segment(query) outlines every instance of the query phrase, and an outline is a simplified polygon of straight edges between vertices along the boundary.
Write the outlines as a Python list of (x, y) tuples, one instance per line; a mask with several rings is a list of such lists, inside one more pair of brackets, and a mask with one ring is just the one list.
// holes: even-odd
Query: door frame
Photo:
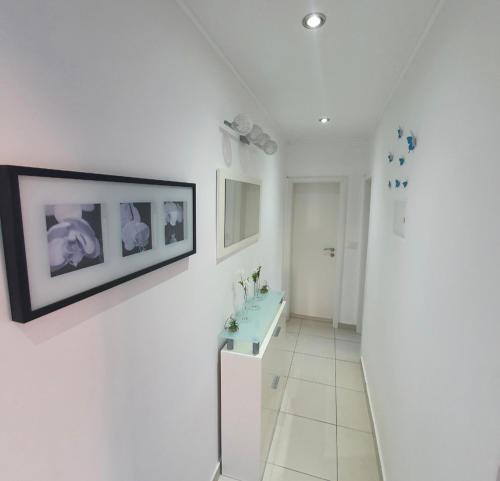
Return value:
[[(336, 247), (337, 259), (335, 270), (335, 284), (336, 288), (333, 294), (333, 317), (334, 328), (339, 326), (341, 310), (342, 287), (344, 264), (345, 242), (347, 207), (348, 183), (347, 176), (310, 176), (306, 177), (286, 177), (286, 184), (285, 208), (284, 225), (283, 274), (283, 288), (286, 293), (290, 295), (292, 257), (291, 259), (292, 247), (293, 198), (294, 184), (311, 183), (336, 183), (340, 185), (340, 202), (338, 210), (337, 229), (337, 245)], [(290, 318), (290, 308), (291, 304), (289, 301), (286, 306), (286, 317)]]
[[(362, 222), (361, 241), (360, 246), (361, 250), (360, 261), (359, 291), (358, 310), (356, 330), (360, 335), (362, 333), (364, 312), (366, 280), (366, 272), (368, 257), (368, 248), (370, 229), (371, 198), (372, 186), (372, 175), (366, 175), (363, 180)], [(368, 187), (370, 191), (370, 197), (368, 197)]]

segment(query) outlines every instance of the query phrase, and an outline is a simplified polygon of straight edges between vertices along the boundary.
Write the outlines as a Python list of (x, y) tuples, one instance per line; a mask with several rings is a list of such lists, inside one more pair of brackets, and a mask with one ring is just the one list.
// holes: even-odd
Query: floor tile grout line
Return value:
[(356, 364), (359, 366), (361, 366), (361, 362), (356, 361), (352, 361), (344, 359), (339, 358), (335, 358), (336, 361), (349, 362), (347, 363)]
[[(323, 336), (315, 334), (308, 333), (304, 333), (303, 336), (304, 337), (316, 338), (332, 340), (335, 338), (332, 336)], [(346, 341), (349, 342), (351, 341)]]
[(306, 353), (299, 351), (295, 351), (297, 350), (293, 351), (298, 354), (324, 359), (336, 360), (335, 359), (334, 357), (329, 357), (321, 356), (314, 354)]
[(291, 471), (305, 475), (322, 481), (332, 481), (325, 478), (323, 478), (301, 471), (274, 463), (267, 463), (290, 471)]
[(334, 338), (338, 341), (347, 342), (354, 344), (361, 344), (361, 341), (355, 341), (346, 339), (338, 338)]
[(330, 384), (317, 381), (315, 381), (308, 379), (302, 378), (295, 376), (290, 375), (289, 378), (301, 381), (307, 382), (324, 386), (333, 387), (335, 387), (335, 384)]
[(308, 383), (315, 384), (327, 387), (335, 387), (335, 385), (334, 384), (330, 384), (324, 383), (319, 382), (301, 378), (289, 375), (288, 378), (289, 379), (293, 379), (299, 381), (307, 382)]
[[(336, 384), (330, 384), (318, 381), (314, 381), (314, 380), (297, 377), (298, 376), (289, 375), (288, 378), (291, 379), (307, 382), (324, 386), (329, 387), (333, 387), (351, 391), (363, 393), (366, 391), (362, 390), (347, 387)], [(336, 371), (336, 367), (334, 370)]]
[(373, 436), (373, 432), (355, 428), (350, 426), (342, 425), (344, 424), (333, 423), (306, 416), (301, 415), (285, 411), (280, 409), (280, 413), (286, 414), (286, 415), (319, 423), (324, 424), (331, 426), (335, 426), (337, 428), (341, 428), (349, 430), (360, 433), (368, 434)]
[(363, 390), (358, 390), (341, 386), (337, 385), (335, 387), (340, 389), (343, 390), (351, 391), (361, 393), (363, 393), (364, 395), (365, 391)]
[(318, 355), (307, 353), (299, 351), (293, 351), (299, 354), (307, 355), (315, 357), (318, 357), (324, 359), (337, 359), (334, 357), (320, 356)]
[(279, 411), (285, 414), (289, 415), (303, 419), (314, 421), (325, 424), (333, 426), (337, 426), (337, 423), (330, 422), (315, 418), (308, 416), (298, 414), (282, 410)]
[(369, 435), (373, 437), (373, 432), (371, 431), (367, 431), (351, 427), (340, 424), (336, 424), (337, 428), (340, 428), (348, 430), (355, 432)]
[(321, 335), (314, 333), (310, 333), (312, 332), (304, 331), (303, 334), (301, 329), (301, 334), (300, 332), (299, 336), (302, 335), (305, 337), (318, 337), (324, 339), (334, 339), (334, 335), (332, 334), (331, 336)]
[(294, 353), (310, 356), (314, 357), (318, 357), (324, 359), (331, 359), (345, 362), (349, 362), (349, 363), (361, 365), (361, 362), (359, 361), (352, 361), (340, 358), (332, 357), (319, 356), (314, 354), (306, 353), (298, 351), (295, 350)]

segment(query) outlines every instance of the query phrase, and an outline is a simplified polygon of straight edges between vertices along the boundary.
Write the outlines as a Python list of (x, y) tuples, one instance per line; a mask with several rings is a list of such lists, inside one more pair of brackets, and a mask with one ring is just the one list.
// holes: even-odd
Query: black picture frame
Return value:
[[(82, 300), (190, 256), (196, 253), (196, 184), (192, 183), (101, 174), (9, 165), (0, 165), (0, 213), (4, 254), (12, 320), (21, 323), (25, 323)], [(33, 309), (31, 300), (22, 213), (22, 207), (19, 180), (19, 176), (29, 176), (62, 179), (70, 179), (156, 186), (181, 187), (190, 189), (192, 193), (192, 210), (189, 214), (192, 219), (192, 249), (184, 253), (130, 273), (39, 308)]]

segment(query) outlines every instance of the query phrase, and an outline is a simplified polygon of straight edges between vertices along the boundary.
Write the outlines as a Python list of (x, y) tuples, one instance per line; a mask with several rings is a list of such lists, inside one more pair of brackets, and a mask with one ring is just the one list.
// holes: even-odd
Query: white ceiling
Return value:
[[(212, 40), (224, 54), (290, 140), (326, 135), (368, 135), (374, 128), (430, 20), (439, 0), (178, 0), (188, 8)], [(311, 31), (304, 29), (301, 24), (303, 16), (313, 10), (327, 14), (327, 22), (322, 29)], [(317, 119), (323, 115), (332, 117), (330, 124), (320, 125)]]

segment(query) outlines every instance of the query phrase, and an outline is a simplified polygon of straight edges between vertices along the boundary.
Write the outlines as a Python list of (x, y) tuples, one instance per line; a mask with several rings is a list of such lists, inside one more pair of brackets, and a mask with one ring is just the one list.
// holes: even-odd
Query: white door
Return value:
[(336, 259), (337, 221), (340, 203), (340, 183), (294, 183), (293, 194), (291, 276), (291, 314), (329, 319), (334, 319), (334, 301), (336, 269)]

